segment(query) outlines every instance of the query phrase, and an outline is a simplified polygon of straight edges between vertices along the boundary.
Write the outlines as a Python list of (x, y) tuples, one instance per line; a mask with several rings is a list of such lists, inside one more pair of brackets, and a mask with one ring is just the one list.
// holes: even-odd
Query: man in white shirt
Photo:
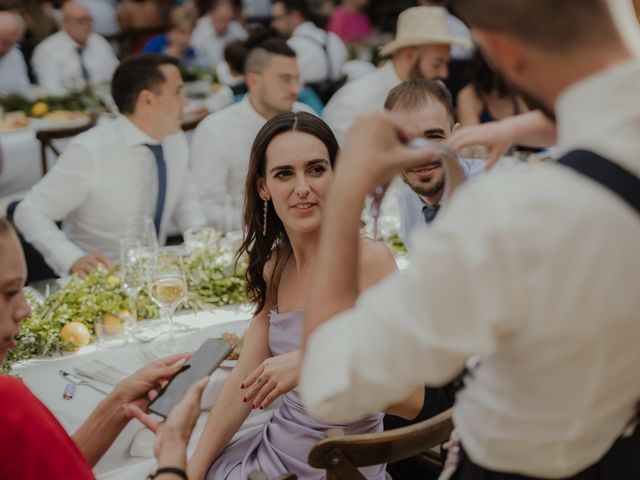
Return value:
[(12, 93), (26, 94), (29, 87), (29, 82), (25, 60), (22, 54), (16, 45), (22, 37), (24, 30), (24, 24), (20, 17), (11, 12), (0, 12), (0, 95), (4, 95)]
[[(434, 141), (443, 141), (460, 129), (460, 124), (455, 121), (451, 95), (445, 85), (438, 81), (420, 79), (402, 82), (390, 91), (384, 106), (385, 110), (391, 111), (402, 125), (410, 140), (421, 138)], [(431, 223), (435, 218), (443, 202), (445, 177), (442, 161), (433, 161), (421, 166), (403, 171), (400, 175), (405, 184), (398, 192), (398, 201), (400, 212), (400, 229), (399, 233), (401, 240), (410, 246), (410, 236), (415, 228)], [(486, 161), (462, 158), (460, 163), (466, 179), (471, 179), (485, 172)]]
[(71, 89), (80, 89), (89, 84), (97, 84), (110, 82), (118, 61), (111, 47), (105, 39), (92, 31), (93, 27), (93, 20), (89, 9), (79, 0), (69, 0), (63, 4), (63, 29), (42, 41), (35, 49), (31, 61), (33, 67), (39, 83), (50, 95), (60, 95)]
[(197, 22), (191, 38), (191, 45), (196, 51), (198, 57), (198, 61), (212, 69), (216, 68), (218, 64), (224, 61), (224, 49), (227, 44), (235, 40), (244, 40), (248, 37), (245, 29), (235, 19), (235, 11), (231, 0), (212, 0), (211, 5), (206, 14), (200, 18)]
[(467, 38), (451, 35), (448, 30), (446, 20), (446, 10), (440, 7), (413, 7), (402, 12), (398, 17), (396, 38), (381, 49), (381, 54), (393, 56), (386, 64), (375, 71), (347, 84), (335, 93), (323, 111), (323, 118), (329, 124), (340, 143), (344, 142), (347, 131), (357, 116), (364, 113), (382, 110), (386, 96), (393, 87), (405, 80), (420, 78), (431, 79), (446, 79), (448, 75), (448, 68), (451, 46), (455, 44), (470, 47)]
[(322, 29), (309, 20), (309, 13), (307, 3), (303, 0), (275, 0), (271, 6), (271, 27), (287, 40), (288, 45), (295, 51), (301, 76), (305, 84), (313, 84), (328, 80), (335, 81), (342, 77), (342, 68), (346, 60), (347, 52), (345, 45), (339, 37), (333, 33)]
[[(108, 264), (119, 256), (119, 240), (125, 237), (127, 219), (132, 216), (144, 214), (153, 217), (162, 244), (166, 236), (166, 228), (172, 218), (182, 230), (206, 224), (206, 220), (199, 204), (188, 168), (188, 147), (180, 126), (181, 110), (186, 103), (177, 59), (159, 54), (146, 54), (123, 61), (113, 75), (112, 95), (121, 115), (114, 121), (100, 125), (80, 135), (73, 140), (51, 170), (27, 195), (15, 211), (14, 222), (27, 241), (41, 253), (49, 266), (60, 276), (70, 273), (87, 274), (100, 263)], [(63, 220), (63, 232), (56, 227), (55, 222)]]
[(271, 39), (250, 51), (245, 64), (245, 77), (249, 92), (240, 102), (213, 113), (200, 122), (192, 138), (192, 167), (200, 198), (209, 222), (222, 230), (238, 229), (240, 225), (239, 199), (243, 196), (251, 147), (257, 133), (268, 120), (280, 113), (292, 111), (306, 111), (312, 113), (309, 107), (295, 101), (300, 90), (300, 78), (294, 52), (281, 39)]
[[(402, 126), (379, 112), (354, 124), (342, 153), (325, 214), (315, 281), (309, 291), (305, 353), (300, 384), (302, 399), (311, 413), (324, 421), (350, 421), (400, 400), (419, 384), (442, 385), (460, 370), (469, 356), (479, 355), (480, 361), (455, 399), (454, 422), (461, 441), (461, 462), (456, 479), (499, 478), (574, 478), (630, 480), (639, 478), (640, 431), (632, 427), (640, 394), (639, 339), (640, 221), (632, 200), (578, 171), (580, 165), (546, 164), (527, 171), (508, 171), (486, 176), (460, 189), (432, 227), (414, 234), (414, 250), (410, 267), (367, 291), (355, 304), (359, 214), (365, 194), (400, 170), (432, 159), (434, 151), (408, 148), (401, 139)], [(581, 150), (593, 151), (615, 163), (606, 164), (632, 182), (640, 175), (640, 83), (640, 65), (622, 41), (603, 0), (563, 0), (561, 10), (556, 0), (452, 0), (458, 14), (470, 24), (474, 39), (509, 82), (557, 117), (559, 149), (595, 161)]]

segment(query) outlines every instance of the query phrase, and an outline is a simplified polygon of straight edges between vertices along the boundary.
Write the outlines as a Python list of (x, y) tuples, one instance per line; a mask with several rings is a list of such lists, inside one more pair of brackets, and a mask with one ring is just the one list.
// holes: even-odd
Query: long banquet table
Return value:
[[(73, 399), (65, 400), (62, 396), (67, 381), (58, 373), (61, 369), (72, 372), (74, 367), (96, 359), (131, 374), (148, 362), (149, 358), (164, 356), (157, 351), (157, 346), (167, 335), (163, 335), (149, 343), (131, 342), (125, 346), (113, 349), (99, 349), (94, 345), (90, 345), (73, 354), (61, 357), (31, 360), (14, 365), (13, 373), (20, 376), (31, 390), (52, 412), (70, 434), (76, 430), (105, 396), (89, 387), (78, 385)], [(152, 457), (153, 436), (136, 420), (132, 420), (93, 470), (98, 479), (141, 480), (155, 469), (155, 461)], [(249, 306), (233, 306), (218, 308), (209, 312), (193, 313), (175, 316), (175, 321), (195, 330), (178, 336), (184, 347), (184, 351), (193, 351), (208, 337), (218, 337), (225, 332), (240, 332), (247, 327), (251, 312)], [(212, 376), (212, 380), (203, 394), (203, 403), (211, 404), (229, 370), (220, 368)], [(247, 420), (246, 425), (250, 427), (262, 423), (269, 413), (261, 412)], [(190, 447), (191, 451), (198, 432), (202, 430), (207, 413), (203, 412), (199, 420)], [(105, 390), (111, 390), (113, 386), (93, 380), (94, 384)]]

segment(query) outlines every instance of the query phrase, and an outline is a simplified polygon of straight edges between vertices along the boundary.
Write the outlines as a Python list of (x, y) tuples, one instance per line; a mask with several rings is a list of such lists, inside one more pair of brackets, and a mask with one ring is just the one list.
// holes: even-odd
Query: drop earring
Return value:
[(268, 200), (264, 200), (263, 219), (263, 229), (262, 233), (266, 238), (267, 228), (267, 220), (268, 204)]

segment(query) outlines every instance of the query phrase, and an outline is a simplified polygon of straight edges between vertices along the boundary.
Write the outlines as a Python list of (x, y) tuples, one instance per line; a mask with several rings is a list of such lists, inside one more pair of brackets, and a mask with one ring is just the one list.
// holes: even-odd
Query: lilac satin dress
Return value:
[[(382, 414), (368, 417), (355, 423), (345, 424), (330, 424), (322, 423), (309, 416), (302, 405), (296, 388), (283, 396), (281, 404), (261, 430), (250, 432), (227, 447), (210, 467), (206, 477), (207, 480), (246, 480), (250, 472), (261, 470), (271, 478), (287, 473), (295, 473), (299, 480), (321, 480), (324, 476), (324, 471), (310, 467), (307, 462), (309, 452), (316, 443), (325, 437), (326, 430), (333, 428), (341, 428), (348, 434), (372, 433), (383, 431)], [(303, 311), (279, 314), (275, 308), (270, 311), (269, 345), (274, 356), (297, 350), (301, 347), (303, 328)], [(381, 480), (387, 478), (384, 465), (378, 465), (360, 469), (367, 479)]]

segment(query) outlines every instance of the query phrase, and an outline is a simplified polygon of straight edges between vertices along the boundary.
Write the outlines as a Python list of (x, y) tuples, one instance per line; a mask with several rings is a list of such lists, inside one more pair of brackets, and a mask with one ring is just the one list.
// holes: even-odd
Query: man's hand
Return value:
[(508, 122), (497, 121), (474, 126), (464, 127), (453, 134), (449, 139), (445, 140), (445, 144), (458, 151), (466, 147), (481, 145), (487, 149), (487, 159), (486, 170), (492, 168), (506, 151), (515, 141), (514, 134), (514, 130)]
[(300, 364), (301, 357), (301, 353), (299, 350), (269, 358), (262, 362), (242, 383), (241, 388), (245, 390), (244, 402), (252, 402), (253, 408), (258, 408), (262, 409), (266, 408), (277, 398), (293, 389), (297, 384), (298, 369)]
[(105, 256), (98, 252), (92, 252), (76, 260), (72, 265), (70, 269), (70, 274), (76, 274), (83, 278), (95, 270), (99, 264), (103, 264), (108, 269), (112, 267), (112, 262)]
[[(132, 404), (141, 410), (146, 411), (148, 404), (157, 396), (159, 392), (182, 367), (191, 355), (190, 353), (183, 353), (166, 358), (153, 361), (119, 383), (112, 392), (116, 397), (121, 405)], [(125, 412), (130, 411), (125, 408)]]

